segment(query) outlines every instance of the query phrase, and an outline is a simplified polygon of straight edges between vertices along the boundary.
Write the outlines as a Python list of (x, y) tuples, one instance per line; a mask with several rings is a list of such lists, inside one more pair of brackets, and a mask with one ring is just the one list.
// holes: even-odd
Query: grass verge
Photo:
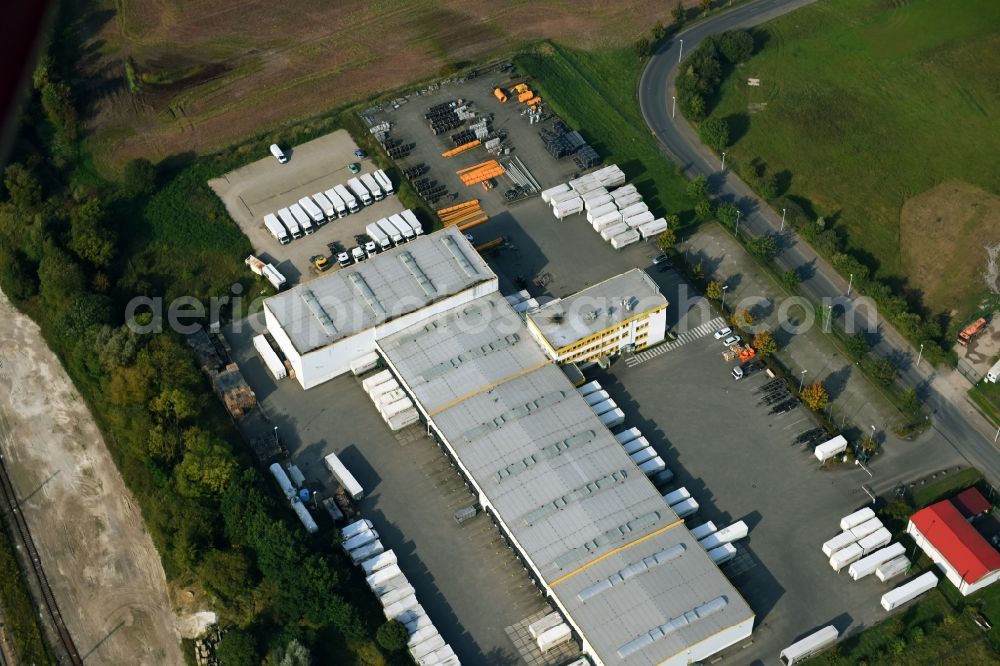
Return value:
[(935, 482), (913, 490), (911, 494), (911, 500), (915, 508), (919, 509), (945, 498), (950, 497), (958, 492), (974, 485), (983, 479), (982, 473), (973, 468), (969, 468)]

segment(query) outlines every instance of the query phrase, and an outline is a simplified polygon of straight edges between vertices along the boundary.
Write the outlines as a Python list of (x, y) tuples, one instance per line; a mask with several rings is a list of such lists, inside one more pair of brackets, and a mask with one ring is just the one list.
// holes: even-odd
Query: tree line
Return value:
[[(243, 441), (212, 393), (184, 341), (172, 331), (138, 336), (124, 319), (125, 305), (132, 297), (189, 295), (202, 299), (226, 294), (233, 283), (248, 280), (239, 264), (248, 243), (205, 186), (205, 162), (172, 173), (142, 159), (130, 161), (116, 180), (106, 180), (86, 167), (86, 144), (81, 140), (79, 103), (72, 88), (73, 40), (60, 38), (71, 31), (73, 17), (59, 16), (52, 51), (39, 61), (10, 162), (4, 167), (0, 197), (0, 287), (17, 306), (32, 317), (90, 407), (123, 478), (137, 500), (170, 582), (206, 593), (225, 624), (235, 627), (224, 634), (219, 650), (233, 654), (226, 664), (286, 663), (292, 640), (308, 652), (319, 636), (330, 636), (375, 664), (401, 659), (404, 653), (384, 655), (373, 640), (379, 620), (375, 602), (332, 539), (308, 537), (277, 497), (272, 483), (254, 468)], [(140, 324), (152, 316), (148, 312), (135, 315)], [(200, 234), (184, 236), (193, 223)], [(162, 245), (167, 236), (176, 246)]]

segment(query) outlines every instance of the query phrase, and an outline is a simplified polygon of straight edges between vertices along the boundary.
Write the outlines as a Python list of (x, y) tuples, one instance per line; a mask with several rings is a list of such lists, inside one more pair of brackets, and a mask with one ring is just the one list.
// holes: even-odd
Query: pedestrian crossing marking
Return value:
[(703, 337), (725, 325), (725, 320), (720, 316), (693, 329), (681, 333), (676, 340), (662, 343), (652, 348), (637, 353), (625, 359), (626, 367), (634, 367), (644, 362), (680, 347)]

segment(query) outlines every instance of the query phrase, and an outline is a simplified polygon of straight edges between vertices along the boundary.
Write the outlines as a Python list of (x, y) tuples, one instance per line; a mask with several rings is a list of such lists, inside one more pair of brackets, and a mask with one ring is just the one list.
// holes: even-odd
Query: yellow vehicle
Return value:
[(312, 263), (315, 269), (320, 272), (324, 272), (329, 269), (331, 265), (328, 257), (324, 256), (317, 256), (312, 259)]

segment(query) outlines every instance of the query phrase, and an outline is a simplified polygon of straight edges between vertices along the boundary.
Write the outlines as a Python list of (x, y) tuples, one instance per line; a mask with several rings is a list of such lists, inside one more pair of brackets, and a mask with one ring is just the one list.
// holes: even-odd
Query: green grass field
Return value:
[[(1000, 58), (1000, 4), (992, 0), (967, 0), (958, 4), (944, 0), (829, 0), (800, 10), (764, 25), (759, 32), (764, 47), (723, 82), (713, 116), (731, 119), (733, 145), (727, 152), (734, 165), (761, 158), (770, 173), (790, 175), (789, 194), (809, 200), (814, 210), (847, 231), (851, 248), (877, 265), (879, 277), (910, 280), (899, 285), (923, 291), (926, 304), (935, 312), (971, 311), (984, 288), (977, 276), (986, 258), (981, 245), (997, 240), (963, 232), (959, 224), (952, 225), (954, 201), (942, 201), (938, 209), (926, 215), (928, 234), (909, 224), (906, 237), (901, 234), (901, 212), (904, 202), (952, 178), (994, 193), (1000, 192), (1000, 133), (997, 129), (1000, 112)], [(968, 278), (938, 290), (938, 282), (963, 272)], [(748, 87), (748, 77), (760, 77), (761, 87)]]
[(593, 51), (582, 51), (545, 43), (533, 53), (517, 56), (514, 60), (519, 69), (533, 78), (532, 85), (555, 112), (588, 140), (608, 163), (617, 163), (624, 169), (631, 183), (635, 184), (652, 210), (660, 214), (689, 212), (693, 205), (685, 192), (686, 180), (668, 160), (661, 155), (642, 118), (636, 96), (638, 80), (643, 68), (632, 48)]

